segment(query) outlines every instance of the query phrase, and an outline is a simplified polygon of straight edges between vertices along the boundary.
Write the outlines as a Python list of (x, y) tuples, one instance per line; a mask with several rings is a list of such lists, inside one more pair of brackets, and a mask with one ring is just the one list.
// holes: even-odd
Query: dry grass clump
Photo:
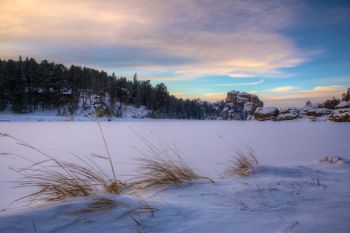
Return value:
[(139, 153), (143, 155), (143, 158), (136, 159), (139, 164), (138, 171), (138, 175), (135, 182), (134, 181), (133, 186), (141, 189), (154, 187), (159, 186), (165, 186), (174, 185), (178, 186), (185, 183), (189, 183), (200, 180), (208, 180), (213, 183), (215, 182), (211, 178), (204, 176), (200, 175), (193, 169), (190, 166), (183, 158), (180, 153), (175, 146), (171, 146), (166, 143), (162, 140), (157, 137), (159, 140), (159, 144), (158, 146), (152, 143), (143, 137), (139, 137), (146, 146), (148, 151), (141, 151), (137, 149)]
[(230, 165), (225, 169), (225, 173), (226, 175), (241, 176), (247, 176), (255, 174), (256, 169), (259, 164), (259, 163), (252, 148), (248, 148), (246, 153), (239, 150), (236, 152), (236, 156), (231, 160), (230, 161)]
[(119, 194), (125, 186), (125, 184), (117, 180), (110, 179), (103, 171), (91, 166), (85, 166), (63, 161), (62, 161), (56, 160), (48, 160), (38, 163), (33, 164), (30, 166), (25, 168), (14, 170), (23, 176), (16, 187), (33, 187), (39, 190), (24, 197), (33, 201), (37, 200), (54, 201), (58, 201), (74, 197), (81, 197), (90, 196), (93, 192), (101, 190), (101, 189), (109, 193), (115, 194)]
[(138, 187), (143, 188), (148, 188), (156, 186), (174, 185), (178, 186), (184, 183), (192, 182), (197, 180), (206, 179), (213, 183), (213, 179), (199, 175), (187, 164), (181, 159), (176, 161), (159, 157), (158, 158), (146, 159), (139, 159), (140, 164), (139, 168), (140, 172), (140, 177), (135, 183)]
[(59, 160), (17, 138), (7, 134), (0, 133), (0, 137), (6, 137), (11, 139), (20, 145), (35, 151), (44, 158), (38, 162), (21, 155), (14, 155), (29, 162), (29, 166), (18, 169), (11, 169), (21, 175), (21, 179), (17, 183), (17, 187), (33, 187), (38, 190), (15, 201), (26, 199), (32, 201), (40, 200), (49, 201), (59, 201), (74, 197), (84, 197), (92, 195), (96, 191), (104, 190), (109, 193), (116, 194), (120, 194), (122, 190), (126, 187), (125, 183), (117, 179), (108, 149), (107, 150), (108, 157), (99, 156), (110, 162), (113, 177), (108, 176), (103, 169), (91, 158), (84, 159), (76, 155), (73, 155), (82, 162), (80, 164)]
[(310, 184), (313, 185), (323, 187), (325, 189), (326, 189), (326, 185), (320, 181), (319, 177), (313, 176), (311, 176), (310, 179)]

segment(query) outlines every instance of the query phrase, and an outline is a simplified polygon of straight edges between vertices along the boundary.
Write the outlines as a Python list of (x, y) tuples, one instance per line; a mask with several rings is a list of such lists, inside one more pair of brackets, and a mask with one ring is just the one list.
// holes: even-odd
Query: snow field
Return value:
[[(144, 146), (135, 133), (150, 140), (156, 144), (161, 140), (177, 147), (182, 153), (187, 162), (201, 174), (208, 175), (215, 180), (214, 184), (203, 181), (182, 186), (140, 192), (136, 195), (127, 193), (121, 196), (107, 196), (111, 199), (135, 207), (142, 206), (144, 202), (156, 210), (153, 215), (146, 211), (133, 216), (142, 224), (137, 224), (127, 213), (128, 209), (118, 205), (110, 209), (76, 214), (94, 202), (91, 198), (74, 200), (49, 206), (33, 205), (24, 208), (20, 204), (0, 214), (0, 232), (34, 232), (34, 223), (38, 232), (175, 232), (345, 232), (349, 232), (350, 226), (350, 181), (349, 152), (350, 124), (337, 124), (325, 122), (237, 122), (215, 121), (147, 121), (105, 122), (101, 124), (119, 176), (125, 179), (133, 177), (137, 170), (136, 158), (142, 156), (134, 149), (143, 150)], [(67, 160), (74, 160), (69, 152), (85, 156), (94, 153), (103, 155), (106, 153), (96, 122), (1, 122), (0, 131), (18, 137), (52, 155)], [(236, 149), (245, 150), (246, 146), (253, 147), (260, 163), (256, 175), (248, 177), (228, 177), (223, 175), (223, 171)], [(2, 192), (0, 203), (2, 208), (18, 197), (28, 194), (29, 190), (9, 189), (12, 183), (7, 182), (18, 178), (8, 167), (20, 167), (24, 164), (17, 159), (7, 156), (2, 156), (0, 166), (0, 184)], [(17, 153), (39, 159), (37, 154), (2, 137), (0, 141), (1, 152)], [(333, 164), (316, 162), (323, 156), (340, 156), (346, 159), (342, 162)]]

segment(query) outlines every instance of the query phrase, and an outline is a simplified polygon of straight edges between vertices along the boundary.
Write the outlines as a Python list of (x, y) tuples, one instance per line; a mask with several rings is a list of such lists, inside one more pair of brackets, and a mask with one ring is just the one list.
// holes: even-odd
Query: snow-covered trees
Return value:
[(17, 112), (22, 112), (35, 111), (39, 109), (44, 110), (51, 110), (56, 109), (60, 114), (66, 108), (70, 114), (74, 114), (80, 103), (84, 106), (93, 99), (101, 106), (107, 106), (107, 114), (114, 115), (121, 115), (113, 113), (120, 112), (120, 104), (127, 105), (143, 106), (152, 111), (151, 117), (183, 118), (202, 119), (204, 115), (204, 110), (198, 101), (194, 100), (182, 100), (170, 95), (165, 84), (161, 83), (153, 87), (149, 80), (145, 81), (138, 80), (136, 73), (132, 80), (122, 77), (116, 77), (115, 73), (109, 76), (106, 72), (84, 67), (73, 65), (69, 67), (44, 60), (39, 63), (32, 58), (27, 58), (23, 61), (21, 56), (18, 61), (10, 60), (4, 61), (0, 60), (0, 111), (7, 109)]

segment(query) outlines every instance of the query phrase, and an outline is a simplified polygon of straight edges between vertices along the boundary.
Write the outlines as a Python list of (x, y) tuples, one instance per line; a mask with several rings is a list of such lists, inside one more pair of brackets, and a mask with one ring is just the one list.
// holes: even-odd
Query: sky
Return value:
[(235, 90), (257, 94), (269, 106), (303, 106), (307, 100), (319, 102), (327, 98), (338, 97), (350, 86), (350, 1), (324, 0), (268, 0), (264, 1), (242, 0), (109, 0), (102, 1), (98, 0), (0, 0), (0, 59), (17, 59), (19, 55), (33, 57), (39, 61), (44, 59), (67, 65), (82, 65), (104, 70), (117, 75), (131, 77), (136, 73), (139, 79), (149, 79), (154, 84), (162, 82), (166, 84), (170, 93), (183, 98), (199, 98), (212, 101), (224, 99), (228, 91)]

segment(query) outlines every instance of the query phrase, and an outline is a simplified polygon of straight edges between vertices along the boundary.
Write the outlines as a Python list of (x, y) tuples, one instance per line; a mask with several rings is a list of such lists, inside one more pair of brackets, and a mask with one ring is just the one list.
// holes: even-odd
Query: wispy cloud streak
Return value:
[(264, 79), (253, 82), (237, 83), (226, 83), (214, 84), (217, 86), (232, 87), (248, 86), (257, 85), (261, 84), (265, 81), (263, 80)]

